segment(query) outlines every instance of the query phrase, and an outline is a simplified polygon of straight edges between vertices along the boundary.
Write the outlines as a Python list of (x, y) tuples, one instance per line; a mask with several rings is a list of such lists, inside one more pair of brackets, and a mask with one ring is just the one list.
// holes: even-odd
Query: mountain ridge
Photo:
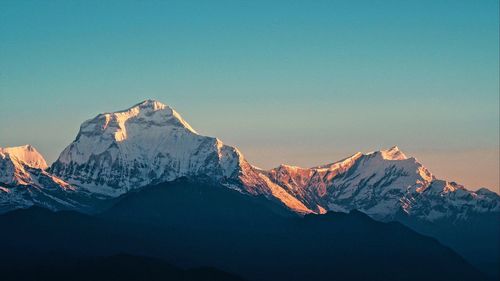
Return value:
[[(219, 139), (198, 134), (173, 108), (155, 100), (148, 99), (127, 109), (100, 114), (82, 123), (74, 141), (64, 149), (60, 156), (48, 169), (42, 156), (31, 146), (2, 149), (15, 151), (20, 155), (36, 155), (43, 168), (40, 172), (49, 175), (62, 186), (104, 200), (116, 198), (132, 190), (153, 184), (174, 180), (181, 177), (203, 178), (250, 195), (261, 195), (277, 202), (300, 214), (360, 210), (379, 220), (391, 221), (402, 211), (411, 216), (430, 221), (448, 217), (455, 219), (465, 219), (469, 212), (495, 212), (500, 210), (500, 196), (486, 189), (474, 192), (458, 184), (438, 179), (413, 157), (408, 157), (396, 146), (383, 150), (366, 153), (358, 152), (349, 157), (329, 164), (306, 168), (283, 164), (278, 167), (267, 170), (260, 169), (252, 165), (236, 147), (226, 145)], [(28, 161), (18, 161), (20, 166), (29, 166)], [(29, 185), (31, 181), (24, 181), (20, 185)]]

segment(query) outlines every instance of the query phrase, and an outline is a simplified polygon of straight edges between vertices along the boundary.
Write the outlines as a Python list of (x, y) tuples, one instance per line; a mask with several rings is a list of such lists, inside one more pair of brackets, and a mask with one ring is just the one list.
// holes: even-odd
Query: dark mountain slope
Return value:
[[(373, 254), (372, 266), (368, 264), (365, 268), (375, 271), (381, 276), (383, 270), (392, 269), (385, 272), (391, 275), (384, 278), (393, 278), (398, 271), (408, 280), (406, 271), (420, 263), (410, 259), (405, 267), (394, 267), (394, 260), (403, 257), (415, 257), (420, 254), (423, 262), (428, 264), (432, 255), (448, 255), (452, 252), (439, 245), (435, 240), (423, 237), (397, 223), (378, 223), (360, 212), (342, 213), (330, 213), (324, 216), (310, 215), (303, 219), (280, 209), (275, 209), (275, 204), (270, 204), (265, 200), (247, 196), (221, 188), (180, 181), (149, 188), (130, 196), (124, 198), (110, 210), (101, 215), (109, 219), (136, 222), (165, 228), (172, 227), (189, 229), (193, 240), (197, 241), (196, 234), (198, 229), (203, 229), (204, 236), (200, 241), (210, 240), (212, 244), (219, 243), (219, 253), (228, 245), (238, 245), (238, 249), (243, 250), (247, 244), (248, 251), (257, 255), (263, 255), (257, 260), (281, 260), (280, 255), (289, 257), (285, 264), (291, 264), (294, 254), (298, 266), (302, 267), (312, 259), (306, 258), (316, 255), (318, 259), (311, 262), (309, 268), (317, 267), (319, 272), (324, 272), (321, 266), (330, 267), (336, 263), (337, 272), (341, 275), (341, 266), (348, 270), (355, 263)], [(232, 261), (245, 258), (231, 256), (233, 248), (226, 248)], [(204, 234), (208, 232), (215, 233), (213, 238)], [(250, 265), (254, 259), (241, 261)], [(259, 247), (265, 247), (263, 253), (258, 253)], [(443, 272), (460, 269), (439, 269)], [(329, 262), (323, 263), (322, 258), (326, 258)], [(384, 259), (387, 264), (378, 264)], [(443, 267), (446, 261), (439, 261)], [(362, 257), (358, 258), (355, 253), (359, 253)], [(231, 262), (226, 260), (223, 265)], [(420, 248), (423, 253), (417, 253)], [(339, 261), (333, 261), (337, 256)], [(300, 272), (294, 272), (296, 277)], [(274, 262), (273, 267), (279, 266)], [(396, 263), (405, 263), (401, 260)]]
[(234, 273), (250, 280), (484, 280), (483, 276), (456, 254), (433, 239), (420, 235), (397, 223), (383, 223), (374, 221), (364, 214), (354, 211), (349, 214), (331, 213), (324, 215), (310, 215), (302, 218), (275, 208), (274, 204), (256, 197), (251, 197), (226, 188), (182, 180), (147, 188), (139, 192), (129, 194), (114, 206), (97, 218), (69, 212), (54, 213), (39, 209), (20, 210), (0, 216), (0, 238), (3, 243), (0, 247), (0, 255), (9, 260), (25, 261), (29, 264), (50, 254), (79, 257), (125, 253), (136, 255), (160, 257), (177, 266), (199, 267), (208, 266)]
[(198, 268), (185, 270), (171, 265), (160, 259), (149, 258), (127, 255), (113, 255), (115, 256), (86, 258), (70, 258), (63, 259), (59, 256), (52, 259), (48, 259), (27, 265), (23, 263), (19, 264), (10, 263), (8, 267), (0, 265), (2, 272), (2, 280), (7, 281), (13, 280), (20, 281), (40, 280), (63, 281), (132, 281), (155, 280), (182, 281), (243, 281), (239, 277), (210, 268)]
[(405, 225), (419, 233), (436, 238), (443, 244), (451, 248), (464, 257), (472, 264), (496, 280), (500, 279), (500, 213), (488, 213), (484, 214), (478, 214), (472, 215), (466, 220), (462, 221), (442, 220), (431, 223), (431, 222), (420, 221), (410, 217), (402, 216), (399, 220)]

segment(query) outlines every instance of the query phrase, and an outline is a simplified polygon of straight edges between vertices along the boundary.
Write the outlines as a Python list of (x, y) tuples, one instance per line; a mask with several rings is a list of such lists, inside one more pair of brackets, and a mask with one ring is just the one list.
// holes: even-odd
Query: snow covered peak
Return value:
[(437, 179), (433, 174), (414, 158), (407, 158), (400, 150), (395, 146), (388, 149), (365, 154), (359, 153), (334, 163), (307, 169), (282, 165), (265, 173), (273, 183), (282, 187), (310, 209), (320, 214), (322, 210), (341, 211), (360, 210), (374, 218), (386, 221), (394, 219), (403, 212), (410, 216), (429, 221), (434, 221), (445, 218), (466, 218), (471, 213), (499, 212), (500, 208), (500, 197), (494, 193), (485, 189), (473, 192), (458, 184)]
[(55, 175), (83, 189), (104, 197), (116, 197), (129, 191), (149, 185), (173, 180), (183, 177), (206, 180), (220, 184), (244, 193), (276, 198), (291, 209), (305, 214), (310, 210), (279, 186), (272, 183), (247, 162), (241, 153), (234, 147), (228, 146), (216, 138), (199, 135), (173, 108), (153, 100), (146, 100), (122, 111), (100, 114), (94, 118), (83, 123), (75, 140), (61, 154), (49, 170)]
[(158, 110), (165, 109), (167, 106), (164, 104), (158, 101), (152, 99), (148, 99), (141, 102), (132, 107), (138, 107), (147, 109)]
[(125, 110), (109, 113), (100, 114), (82, 124), (75, 141), (66, 148), (50, 169), (53, 173), (78, 185), (90, 187), (97, 193), (105, 193), (109, 195), (115, 195), (153, 183), (172, 180), (183, 176), (206, 177), (216, 180), (227, 179), (238, 175), (241, 163), (245, 161), (240, 152), (235, 148), (224, 145), (221, 141), (215, 138), (199, 135), (173, 108), (154, 100), (146, 100)]
[(84, 132), (101, 131), (113, 131), (116, 141), (121, 141), (127, 137), (126, 127), (127, 123), (141, 123), (151, 125), (177, 127), (185, 129), (196, 134), (196, 131), (172, 108), (158, 101), (149, 99), (124, 110), (108, 113), (100, 114), (94, 118), (83, 123), (81, 128)]
[(70, 209), (81, 209), (85, 200), (74, 187), (59, 178), (54, 176), (46, 171), (47, 165), (44, 159), (36, 149), (30, 145), (26, 145), (16, 147), (0, 148), (0, 214), (9, 211), (20, 208), (27, 208), (34, 205), (45, 207), (53, 210)]
[[(45, 160), (37, 150), (30, 145), (13, 147), (0, 148), (0, 187), (5, 185), (12, 186), (16, 186), (37, 185), (41, 188), (43, 188), (41, 182), (60, 187), (64, 189), (69, 187), (69, 185), (63, 181), (49, 174), (46, 170), (48, 167)], [(2, 190), (6, 193), (6, 187)]]
[(85, 121), (81, 126), (75, 141), (66, 149), (62, 152), (58, 160), (59, 162), (66, 163), (74, 162), (79, 164), (86, 163), (94, 155), (98, 155), (120, 144), (121, 153), (128, 158), (133, 158), (137, 156), (152, 153), (156, 153), (159, 146), (166, 142), (165, 138), (173, 137), (178, 139), (181, 135), (188, 137), (198, 135), (196, 131), (172, 108), (162, 103), (152, 100), (146, 100), (127, 109), (115, 112), (99, 114), (95, 118)]
[(385, 160), (404, 160), (408, 159), (405, 154), (401, 151), (400, 150), (397, 146), (394, 146), (388, 149), (375, 152), (375, 154), (380, 154), (381, 158)]
[(44, 170), (48, 168), (48, 165), (43, 157), (33, 146), (29, 145), (23, 145), (23, 146), (0, 148), (0, 153), (8, 155), (12, 158), (16, 158), (19, 162), (24, 164), (32, 168), (36, 168)]

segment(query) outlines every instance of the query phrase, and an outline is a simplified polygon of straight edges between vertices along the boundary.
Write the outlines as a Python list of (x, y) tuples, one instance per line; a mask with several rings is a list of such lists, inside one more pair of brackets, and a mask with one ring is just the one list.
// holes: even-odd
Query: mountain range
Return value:
[[(491, 275), (497, 274), (494, 269), (500, 262), (499, 222), (500, 196), (484, 187), (474, 192), (457, 183), (438, 179), (415, 158), (406, 156), (398, 147), (367, 153), (357, 153), (340, 161), (309, 168), (284, 165), (268, 170), (263, 170), (249, 163), (237, 148), (226, 145), (219, 139), (201, 135), (194, 129), (171, 107), (154, 100), (146, 100), (125, 110), (100, 114), (82, 124), (75, 140), (64, 149), (57, 160), (49, 167), (40, 152), (30, 145), (0, 149), (0, 214), (33, 207), (40, 207), (53, 211), (74, 211), (88, 215), (101, 215), (117, 208), (127, 197), (155, 186), (184, 179), (205, 186), (217, 186), (239, 194), (247, 200), (261, 201), (266, 207), (299, 217), (318, 216), (359, 211), (380, 222), (399, 222), (420, 233), (434, 237), (463, 256), (471, 263)], [(472, 231), (464, 231), (465, 225), (474, 227)]]
[[(31, 145), (0, 149), (1, 164), (2, 204), (4, 211), (37, 204), (55, 210), (65, 209), (92, 210), (92, 203), (73, 199), (77, 194), (103, 200), (117, 197), (135, 189), (184, 177), (197, 178), (223, 185), (249, 195), (263, 195), (267, 198), (278, 202), (298, 213), (324, 213), (328, 211), (341, 211), (360, 210), (379, 220), (393, 220), (400, 212), (428, 221), (435, 221), (443, 218), (464, 219), (471, 213), (500, 212), (500, 196), (485, 188), (475, 191), (471, 191), (456, 183), (437, 179), (434, 175), (413, 157), (409, 158), (397, 147), (365, 154), (357, 153), (345, 159), (330, 164), (309, 168), (282, 165), (270, 170), (262, 170), (249, 163), (237, 148), (225, 145), (220, 139), (200, 135), (172, 108), (154, 100), (147, 100), (126, 110), (101, 114), (83, 123), (75, 140), (65, 148), (57, 160), (49, 168), (43, 157)], [(29, 196), (23, 194), (27, 187), (31, 188)]]

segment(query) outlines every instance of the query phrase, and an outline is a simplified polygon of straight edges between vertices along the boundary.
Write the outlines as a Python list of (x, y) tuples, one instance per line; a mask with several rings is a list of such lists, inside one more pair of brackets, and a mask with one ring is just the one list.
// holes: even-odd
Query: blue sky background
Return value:
[(467, 1), (356, 1), (17, 1), (1, 0), (0, 8), (0, 147), (33, 143), (51, 162), (74, 138), (81, 123), (101, 112), (123, 109), (147, 98), (154, 98), (172, 106), (199, 132), (217, 137), (240, 148), (250, 161), (266, 168), (283, 163), (311, 166), (334, 161), (358, 151), (371, 151), (397, 144), (404, 151), (420, 160), (438, 176), (464, 183), (472, 188), (487, 186), (498, 192), (499, 181), (499, 5), (497, 0)]

